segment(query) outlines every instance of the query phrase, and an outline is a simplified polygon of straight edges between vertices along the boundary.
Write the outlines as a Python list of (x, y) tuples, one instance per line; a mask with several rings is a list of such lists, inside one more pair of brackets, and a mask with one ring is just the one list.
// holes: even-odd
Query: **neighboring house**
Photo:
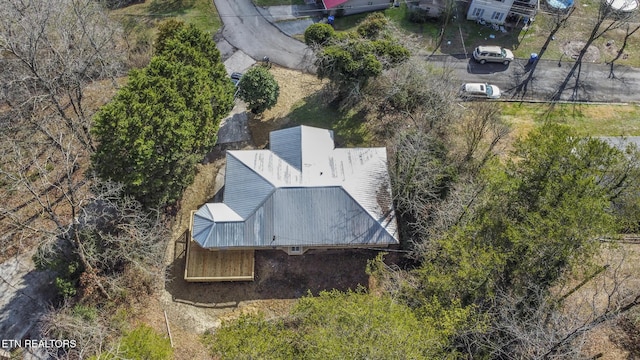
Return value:
[(516, 0), (472, 0), (467, 11), (467, 19), (472, 20), (483, 21), (494, 24), (501, 25), (510, 20), (524, 19), (528, 20), (535, 16), (537, 9), (538, 0), (526, 0), (522, 1)]
[[(207, 203), (192, 215), (190, 248), (201, 255), (187, 256), (186, 279), (192, 281), (253, 280), (253, 251), (263, 249), (281, 249), (292, 255), (300, 255), (310, 249), (374, 247), (383, 247), (398, 243), (397, 225), (393, 208), (385, 148), (334, 148), (333, 131), (305, 126), (270, 132), (270, 150), (249, 150), (227, 151), (223, 203)], [(248, 266), (243, 274), (228, 272), (219, 274), (208, 271), (205, 257), (212, 256), (219, 265), (226, 253)], [(202, 253), (202, 249), (209, 250), (209, 254)]]
[(450, 0), (421, 0), (419, 1), (408, 1), (407, 5), (409, 9), (414, 11), (417, 10), (426, 12), (427, 16), (435, 18), (439, 17), (445, 9), (445, 3)]
[(332, 16), (336, 14), (343, 16), (372, 11), (381, 10), (389, 8), (392, 3), (390, 0), (322, 0), (322, 4), (325, 10), (329, 12)]

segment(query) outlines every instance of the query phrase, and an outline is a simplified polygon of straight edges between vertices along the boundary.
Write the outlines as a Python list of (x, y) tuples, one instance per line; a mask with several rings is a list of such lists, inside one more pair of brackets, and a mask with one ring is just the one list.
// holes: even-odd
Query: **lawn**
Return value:
[(214, 33), (221, 27), (221, 21), (212, 0), (152, 0), (146, 2), (128, 6), (111, 12), (116, 16), (120, 16), (124, 18), (133, 19), (140, 31), (150, 30), (153, 32), (159, 22), (171, 18), (184, 21), (189, 24), (194, 24), (200, 29), (207, 32)]
[(552, 107), (547, 104), (509, 103), (502, 103), (502, 113), (504, 118), (520, 131), (525, 132), (546, 120), (566, 124), (576, 130), (580, 135), (591, 136), (640, 136), (640, 105), (600, 105), (578, 104), (557, 104)]
[(291, 126), (296, 125), (306, 125), (315, 127), (332, 129), (336, 137), (336, 145), (339, 147), (345, 147), (364, 146), (371, 143), (371, 135), (367, 129), (364, 114), (353, 111), (342, 112), (337, 110), (337, 104), (333, 103), (327, 103), (322, 92), (319, 92), (307, 97), (295, 104), (288, 115)]

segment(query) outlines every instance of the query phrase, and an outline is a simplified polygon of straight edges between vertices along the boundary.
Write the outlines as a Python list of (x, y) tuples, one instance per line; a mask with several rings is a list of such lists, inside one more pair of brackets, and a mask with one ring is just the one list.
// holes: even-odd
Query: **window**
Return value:
[(288, 254), (291, 255), (302, 255), (303, 253), (304, 252), (302, 247), (300, 246), (290, 246), (289, 249)]
[(491, 19), (493, 20), (502, 21), (504, 14), (499, 12), (494, 12)]
[(473, 17), (477, 17), (478, 18), (483, 16), (484, 10), (485, 9), (479, 8), (475, 8), (473, 11)]

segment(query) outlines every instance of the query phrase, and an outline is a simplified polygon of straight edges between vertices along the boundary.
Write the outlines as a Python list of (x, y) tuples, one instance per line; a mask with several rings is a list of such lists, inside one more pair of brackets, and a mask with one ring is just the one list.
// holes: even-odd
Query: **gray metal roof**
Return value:
[(203, 247), (212, 248), (294, 246), (339, 246), (375, 244), (390, 244), (398, 242), (396, 221), (392, 206), (389, 176), (387, 170), (385, 148), (348, 148), (334, 149), (333, 136), (329, 130), (301, 126), (270, 133), (271, 150), (227, 151), (227, 166), (225, 178), (224, 204), (206, 204), (195, 214), (193, 224), (193, 236)]

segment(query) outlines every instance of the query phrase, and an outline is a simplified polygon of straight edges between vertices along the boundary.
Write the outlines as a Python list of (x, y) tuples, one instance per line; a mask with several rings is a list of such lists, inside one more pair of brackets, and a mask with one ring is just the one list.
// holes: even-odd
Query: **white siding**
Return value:
[(344, 15), (350, 15), (365, 12), (380, 10), (388, 8), (392, 5), (392, 1), (388, 0), (349, 0), (343, 4), (331, 10), (335, 10), (344, 9)]
[(472, 20), (477, 20), (481, 19), (491, 23), (502, 24), (504, 23), (515, 0), (506, 0), (502, 1), (492, 0), (472, 0), (472, 2), (467, 13), (467, 19)]

